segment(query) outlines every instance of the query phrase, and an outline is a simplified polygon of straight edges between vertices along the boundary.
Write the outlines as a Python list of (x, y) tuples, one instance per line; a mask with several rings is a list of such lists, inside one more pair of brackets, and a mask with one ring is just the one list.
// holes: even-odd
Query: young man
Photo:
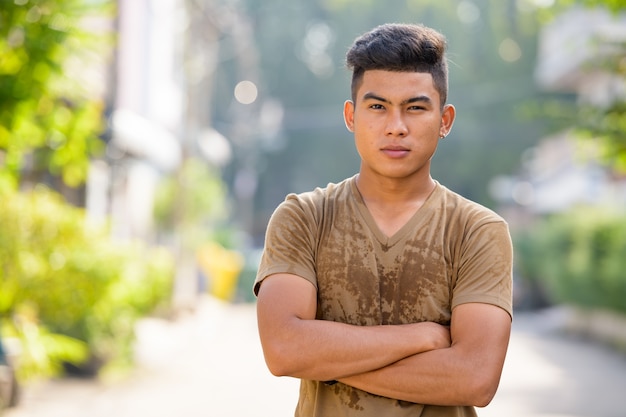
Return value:
[(439, 141), (449, 133), (455, 117), (455, 108), (447, 103), (447, 68), (444, 36), (422, 25), (387, 24), (378, 27), (358, 38), (347, 54), (347, 65), (353, 71), (352, 100), (345, 103), (344, 115), (347, 128), (352, 132), (362, 162), (358, 174), (337, 184), (298, 195), (290, 194), (274, 213), (268, 225), (265, 247), (255, 284), (259, 332), (267, 365), (274, 375), (301, 378), (301, 388), (295, 416), (355, 416), (371, 417), (420, 416), (476, 416), (474, 406), (485, 407), (496, 393), (508, 345), (512, 314), (511, 295), (512, 246), (506, 222), (493, 212), (458, 195), (432, 179), (429, 167)]

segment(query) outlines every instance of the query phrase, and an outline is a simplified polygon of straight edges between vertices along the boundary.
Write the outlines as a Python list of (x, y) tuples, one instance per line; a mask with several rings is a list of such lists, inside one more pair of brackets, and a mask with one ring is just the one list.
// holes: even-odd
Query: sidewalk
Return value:
[(128, 379), (112, 383), (76, 379), (53, 381), (27, 388), (19, 407), (6, 413), (5, 417), (169, 417), (174, 416), (197, 417), (292, 416), (297, 392), (297, 380), (276, 378), (266, 371), (257, 334), (254, 305), (245, 304), (230, 304), (208, 297), (202, 300), (195, 313), (170, 322), (150, 319), (142, 321), (138, 327), (137, 369)]
[(517, 313), (514, 320), (512, 337), (499, 389), (491, 405), (478, 413), (480, 417), (614, 417), (626, 416), (626, 356), (601, 345), (563, 334), (562, 330), (570, 321), (569, 311), (554, 309), (535, 313)]
[[(172, 322), (151, 319), (142, 321), (138, 328), (138, 368), (132, 375), (121, 381), (110, 383), (76, 379), (53, 381), (27, 387), (19, 407), (5, 413), (4, 417), (133, 417), (139, 416), (162, 417), (176, 415), (188, 417), (267, 417), (292, 416), (299, 385), (295, 379), (274, 377), (266, 370), (258, 340), (254, 306), (249, 304), (228, 304), (206, 296), (201, 302), (196, 312)], [(626, 408), (626, 357), (599, 346), (564, 337), (558, 331), (563, 320), (558, 309), (538, 314), (522, 313), (516, 315), (511, 343), (499, 391), (491, 405), (478, 411), (481, 417), (624, 417)]]

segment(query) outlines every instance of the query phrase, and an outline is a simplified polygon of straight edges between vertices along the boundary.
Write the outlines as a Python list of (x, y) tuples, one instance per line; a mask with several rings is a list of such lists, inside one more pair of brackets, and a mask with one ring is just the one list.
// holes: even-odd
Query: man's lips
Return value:
[(386, 147), (380, 150), (388, 156), (392, 158), (400, 158), (405, 156), (410, 152), (407, 148), (401, 147)]

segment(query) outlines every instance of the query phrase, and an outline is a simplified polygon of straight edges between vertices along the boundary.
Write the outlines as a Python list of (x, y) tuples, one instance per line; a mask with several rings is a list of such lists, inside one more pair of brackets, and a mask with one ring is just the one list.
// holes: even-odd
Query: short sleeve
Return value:
[(284, 202), (279, 205), (272, 215), (267, 226), (264, 248), (260, 263), (258, 268), (253, 290), (256, 296), (263, 280), (270, 275), (278, 273), (285, 273), (297, 275), (309, 281), (317, 288), (315, 265), (315, 257), (317, 237), (316, 215), (315, 206), (312, 201), (290, 193), (286, 198)]
[(461, 304), (473, 302), (492, 304), (502, 308), (512, 316), (512, 273), (513, 251), (511, 239), (506, 221), (495, 221), (479, 224), (475, 229), (470, 231), (464, 240), (462, 247), (456, 282), (453, 288), (452, 303), (452, 308)]

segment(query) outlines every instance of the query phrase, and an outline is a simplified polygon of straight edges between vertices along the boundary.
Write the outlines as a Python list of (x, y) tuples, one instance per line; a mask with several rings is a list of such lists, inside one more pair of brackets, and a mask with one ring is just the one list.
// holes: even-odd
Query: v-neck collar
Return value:
[(380, 229), (366, 205), (364, 200), (356, 184), (356, 175), (350, 181), (351, 192), (357, 204), (358, 211), (367, 225), (381, 245), (388, 247), (392, 247), (402, 239), (409, 231), (413, 230), (422, 219), (421, 214), (434, 198), (432, 197), (440, 191), (440, 184), (435, 180), (435, 187), (426, 199), (424, 203), (398, 231), (391, 236), (386, 236)]

